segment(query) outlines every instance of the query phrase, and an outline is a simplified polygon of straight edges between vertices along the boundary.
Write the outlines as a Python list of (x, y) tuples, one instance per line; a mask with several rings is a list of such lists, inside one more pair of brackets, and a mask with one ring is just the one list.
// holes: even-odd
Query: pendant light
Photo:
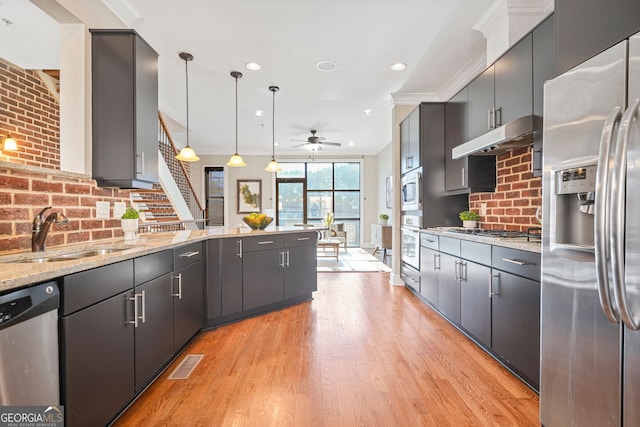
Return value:
[(186, 101), (186, 127), (187, 133), (186, 138), (187, 144), (180, 152), (176, 157), (179, 161), (192, 162), (200, 160), (194, 151), (189, 145), (189, 100), (188, 77), (188, 62), (194, 58), (191, 54), (185, 52), (179, 53), (179, 57), (185, 61)]
[(233, 71), (229, 74), (235, 79), (236, 89), (235, 87), (236, 102), (236, 106), (235, 117), (236, 121), (235, 148), (235, 152), (234, 154), (227, 163), (228, 166), (233, 167), (243, 167), (247, 165), (242, 158), (238, 153), (238, 79), (242, 78), (243, 74), (237, 71)]
[(283, 170), (275, 159), (275, 92), (279, 91), (279, 87), (275, 86), (270, 86), (269, 89), (273, 93), (272, 114), (272, 158), (265, 169), (265, 171), (271, 172), (275, 173)]

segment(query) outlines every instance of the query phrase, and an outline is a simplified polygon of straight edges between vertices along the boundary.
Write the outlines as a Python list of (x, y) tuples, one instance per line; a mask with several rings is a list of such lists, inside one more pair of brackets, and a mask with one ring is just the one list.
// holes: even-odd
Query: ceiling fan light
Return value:
[(192, 150), (189, 146), (185, 146), (176, 157), (176, 159), (181, 160), (179, 161), (191, 162), (199, 161), (200, 159), (196, 154), (193, 149)]
[(275, 159), (272, 159), (268, 164), (266, 168), (265, 167), (265, 171), (274, 173), (282, 171), (282, 169), (278, 163)]
[(246, 164), (242, 158), (238, 153), (235, 153), (229, 160), (226, 164), (231, 167), (242, 167), (246, 166)]

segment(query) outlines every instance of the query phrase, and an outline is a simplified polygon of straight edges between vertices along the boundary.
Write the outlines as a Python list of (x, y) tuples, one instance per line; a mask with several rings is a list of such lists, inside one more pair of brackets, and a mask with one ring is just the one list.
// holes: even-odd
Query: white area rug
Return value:
[[(390, 272), (391, 268), (387, 266), (374, 256), (360, 248), (349, 248), (346, 253), (342, 247), (339, 252), (338, 262), (334, 257), (318, 257), (317, 272)], [(331, 251), (327, 251), (324, 255), (328, 255)]]

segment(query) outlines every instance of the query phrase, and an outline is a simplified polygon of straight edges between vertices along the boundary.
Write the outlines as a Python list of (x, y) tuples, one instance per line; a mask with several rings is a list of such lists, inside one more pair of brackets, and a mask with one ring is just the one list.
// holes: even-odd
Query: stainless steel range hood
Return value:
[(476, 138), (457, 146), (452, 149), (452, 158), (456, 159), (471, 155), (496, 155), (524, 146), (532, 144), (533, 140), (534, 125), (536, 121), (534, 116), (532, 115), (518, 118), (498, 128), (492, 130)]

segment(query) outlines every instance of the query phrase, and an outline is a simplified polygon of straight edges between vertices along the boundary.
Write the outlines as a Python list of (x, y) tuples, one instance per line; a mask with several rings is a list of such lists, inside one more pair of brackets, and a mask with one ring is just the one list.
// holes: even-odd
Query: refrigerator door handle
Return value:
[(609, 207), (611, 200), (610, 176), (611, 164), (611, 155), (613, 147), (614, 131), (616, 125), (622, 117), (621, 107), (616, 106), (611, 111), (603, 127), (598, 157), (598, 165), (596, 175), (596, 201), (594, 214), (595, 231), (594, 229), (596, 274), (598, 294), (601, 308), (609, 322), (615, 324), (619, 323), (619, 315), (612, 304), (613, 300), (609, 286), (608, 262), (610, 258), (609, 242), (610, 228)]
[(625, 256), (624, 252), (626, 192), (627, 150), (632, 121), (637, 116), (640, 105), (640, 99), (635, 99), (625, 112), (620, 123), (612, 179), (611, 217), (612, 221), (611, 246), (611, 255), (613, 274), (614, 291), (622, 320), (629, 329), (637, 331), (640, 327), (640, 323), (635, 320), (630, 312), (626, 294), (625, 275)]

